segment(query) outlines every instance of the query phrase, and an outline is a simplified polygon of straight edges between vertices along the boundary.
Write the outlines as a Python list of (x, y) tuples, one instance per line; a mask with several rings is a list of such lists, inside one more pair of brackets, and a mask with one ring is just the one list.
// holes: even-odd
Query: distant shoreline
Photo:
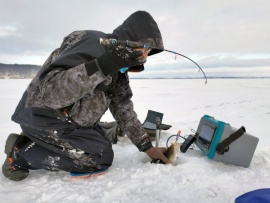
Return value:
[[(0, 79), (30, 79), (34, 78), (36, 74), (37, 74), (41, 67), (42, 66), (30, 64), (8, 64), (0, 63)], [(147, 80), (156, 79), (154, 80), (161, 79), (205, 79), (202, 75), (196, 76), (197, 75), (192, 75), (180, 74), (177, 76), (170, 73), (169, 74), (165, 74), (161, 75), (161, 74), (152, 75), (146, 74), (137, 75), (129, 74), (130, 79), (143, 79)], [(263, 75), (263, 73), (255, 74), (250, 76), (247, 74), (243, 74), (239, 73), (239, 74), (234, 73), (234, 74), (227, 73), (223, 73), (224, 75), (226, 74), (227, 76), (217, 75), (220, 73), (216, 72), (218, 73), (210, 73), (208, 74), (212, 76), (207, 76), (207, 73), (206, 75), (208, 80), (213, 79), (269, 79), (270, 77), (270, 76), (254, 76), (257, 75)], [(238, 75), (247, 75), (245, 76), (236, 76)], [(196, 77), (191, 77), (194, 76)]]

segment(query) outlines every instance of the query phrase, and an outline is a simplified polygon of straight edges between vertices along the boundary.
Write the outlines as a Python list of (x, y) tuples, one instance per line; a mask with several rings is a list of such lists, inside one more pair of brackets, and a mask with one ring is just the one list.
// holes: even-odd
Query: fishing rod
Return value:
[(120, 40), (109, 38), (111, 39), (101, 38), (100, 39), (100, 44), (105, 45), (120, 45), (127, 46), (133, 48), (139, 48), (152, 49), (156, 49), (161, 51), (165, 51), (177, 55), (181, 56), (189, 60), (195, 64), (203, 74), (205, 79), (205, 84), (207, 84), (207, 77), (203, 70), (195, 61), (184, 55), (167, 49), (161, 49), (157, 47), (151, 46), (148, 45), (141, 42), (138, 42), (126, 40)]

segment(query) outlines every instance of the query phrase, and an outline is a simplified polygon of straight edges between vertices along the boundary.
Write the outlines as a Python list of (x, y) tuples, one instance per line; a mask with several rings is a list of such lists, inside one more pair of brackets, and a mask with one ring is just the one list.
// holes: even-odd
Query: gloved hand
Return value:
[(119, 70), (124, 67), (131, 67), (135, 66), (140, 65), (146, 62), (146, 59), (141, 56), (143, 56), (143, 52), (141, 51), (137, 51), (129, 47), (121, 46), (108, 46), (106, 51), (103, 55), (96, 59), (102, 71), (105, 76), (110, 75), (108, 74), (116, 72)]
[(148, 155), (148, 156), (154, 160), (159, 159), (164, 163), (168, 164), (169, 163), (170, 163), (169, 159), (163, 154), (167, 151), (167, 148), (163, 147), (153, 147), (144, 152)]

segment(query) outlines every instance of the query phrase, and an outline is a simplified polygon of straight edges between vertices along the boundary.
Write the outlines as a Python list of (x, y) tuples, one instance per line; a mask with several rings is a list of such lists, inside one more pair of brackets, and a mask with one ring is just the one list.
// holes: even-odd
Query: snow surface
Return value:
[[(197, 202), (206, 203), (233, 203), (235, 198), (249, 191), (261, 188), (270, 187), (270, 179), (269, 175), (270, 167), (270, 102), (270, 79), (210, 79), (206, 86), (203, 79), (178, 79), (148, 80), (132, 79), (131, 84), (134, 95), (133, 99), (139, 119), (143, 122), (149, 109), (164, 113), (163, 123), (173, 125), (169, 131), (162, 131), (160, 146), (165, 146), (168, 137), (181, 129), (184, 136), (190, 134), (192, 129), (196, 130), (200, 119), (205, 114), (213, 116), (217, 119), (227, 122), (237, 128), (244, 125), (248, 133), (259, 138), (260, 140), (249, 168), (240, 167), (217, 162), (209, 159), (197, 148), (188, 151), (184, 154), (180, 152), (176, 166), (151, 164), (146, 154), (139, 152), (127, 137), (122, 137), (117, 144), (113, 146), (115, 153), (114, 163), (107, 174), (85, 180), (75, 180), (70, 178), (67, 172), (52, 172), (43, 170), (31, 171), (28, 178), (19, 182), (13, 182), (0, 175), (0, 202), (39, 202), (48, 202), (52, 203), (67, 202), (99, 202), (170, 202), (193, 203)], [(6, 138), (11, 132), (20, 133), (20, 127), (11, 121), (10, 117), (30, 80), (0, 80), (0, 102), (1, 106), (0, 129), (0, 147), (1, 151), (0, 162), (4, 162), (5, 156), (3, 152)], [(102, 121), (113, 121), (111, 114), (106, 113)]]

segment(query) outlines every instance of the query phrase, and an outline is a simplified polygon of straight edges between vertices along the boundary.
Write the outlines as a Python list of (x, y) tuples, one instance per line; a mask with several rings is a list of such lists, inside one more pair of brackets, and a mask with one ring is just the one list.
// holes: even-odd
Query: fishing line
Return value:
[(169, 136), (166, 143), (166, 146), (168, 149), (169, 145), (168, 147), (169, 140), (173, 137), (177, 137), (178, 136), (185, 140), (186, 138), (180, 135), (181, 136), (177, 135), (173, 135)]
[(148, 48), (155, 49), (168, 52), (170, 53), (174, 53), (173, 54), (181, 56), (189, 60), (195, 64), (199, 69), (199, 72), (200, 70), (203, 74), (205, 79), (205, 84), (207, 84), (207, 77), (203, 70), (195, 61), (188, 57), (184, 55), (170, 50), (164, 49), (160, 49), (156, 47), (150, 47)]
[(164, 51), (175, 54), (175, 56), (179, 55), (189, 60), (195, 64), (203, 74), (205, 79), (205, 84), (207, 84), (207, 77), (203, 70), (195, 61), (188, 57), (182, 54), (178, 53), (177, 52), (166, 49), (161, 49), (157, 47), (151, 46), (148, 45), (141, 42), (137, 42), (126, 40), (120, 40), (112, 39), (100, 38), (100, 39), (99, 43), (103, 45), (121, 45), (130, 47), (135, 48), (155, 49), (157, 50)]
[[(187, 136), (184, 136), (184, 137), (180, 135), (179, 135), (175, 134), (177, 135), (172, 135), (168, 137), (166, 144), (167, 149), (169, 146), (168, 147), (169, 140), (173, 137), (177, 137), (178, 136), (185, 140), (187, 139)], [(194, 143), (188, 148), (190, 149), (194, 149), (195, 147)], [(193, 130), (192, 128), (191, 132)], [(182, 144), (181, 142), (180, 144)]]

